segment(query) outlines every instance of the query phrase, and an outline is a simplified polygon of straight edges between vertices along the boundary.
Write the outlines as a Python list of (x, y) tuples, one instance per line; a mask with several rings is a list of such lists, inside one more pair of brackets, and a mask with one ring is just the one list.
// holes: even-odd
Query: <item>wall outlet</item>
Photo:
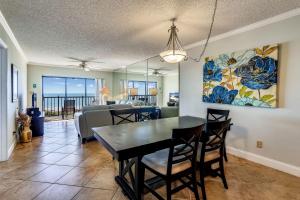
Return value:
[(257, 141), (256, 147), (259, 148), (263, 148), (263, 142), (261, 141)]

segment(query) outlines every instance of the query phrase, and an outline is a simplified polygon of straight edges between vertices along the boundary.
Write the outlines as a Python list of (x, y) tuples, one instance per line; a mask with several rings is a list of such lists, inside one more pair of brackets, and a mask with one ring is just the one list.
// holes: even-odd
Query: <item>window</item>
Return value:
[(86, 95), (89, 96), (96, 96), (96, 88), (97, 90), (96, 85), (96, 81), (93, 79), (86, 79)]
[(81, 97), (91, 96), (95, 97), (96, 95), (96, 83), (95, 79), (82, 78), (68, 77), (56, 77), (44, 76), (43, 79), (43, 96), (46, 97)]
[(61, 96), (65, 96), (65, 80), (64, 78), (54, 77), (43, 77), (43, 96), (45, 97), (49, 97), (53, 96), (54, 97)]
[[(128, 86), (129, 90), (131, 88), (137, 88), (138, 90), (138, 95), (146, 95), (146, 81), (137, 81), (129, 80), (128, 82)], [(152, 88), (157, 88), (157, 82), (148, 82), (148, 95), (149, 93), (149, 89)]]
[(65, 95), (69, 97), (72, 96), (72, 97), (79, 96), (85, 96), (85, 89), (86, 91), (85, 84), (85, 79), (73, 78), (66, 78), (67, 85), (66, 88), (67, 95)]

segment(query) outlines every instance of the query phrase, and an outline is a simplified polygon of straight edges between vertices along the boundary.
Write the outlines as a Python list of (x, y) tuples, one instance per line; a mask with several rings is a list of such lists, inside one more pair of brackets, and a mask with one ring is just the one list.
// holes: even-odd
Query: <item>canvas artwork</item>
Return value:
[(208, 57), (205, 59), (205, 63), (203, 67), (203, 102), (213, 103), (228, 104), (242, 106), (251, 106), (272, 108), (277, 107), (277, 82), (278, 60), (278, 45), (268, 45), (262, 47), (220, 55), (215, 57)]

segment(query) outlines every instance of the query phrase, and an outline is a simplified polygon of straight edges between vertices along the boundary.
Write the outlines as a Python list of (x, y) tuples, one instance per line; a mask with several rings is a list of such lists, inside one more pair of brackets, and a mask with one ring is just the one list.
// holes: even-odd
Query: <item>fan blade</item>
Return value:
[(86, 62), (93, 63), (103, 63), (105, 62), (97, 61), (88, 61)]
[(72, 57), (65, 57), (72, 60), (80, 61), (81, 62), (85, 60), (83, 60), (78, 58)]

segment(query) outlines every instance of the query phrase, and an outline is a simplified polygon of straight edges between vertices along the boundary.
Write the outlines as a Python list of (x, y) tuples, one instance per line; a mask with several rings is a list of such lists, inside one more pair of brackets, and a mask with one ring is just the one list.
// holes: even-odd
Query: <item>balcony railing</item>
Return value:
[(56, 96), (48, 96), (46, 97), (42, 97), (42, 108), (45, 114), (45, 116), (60, 116), (62, 113), (62, 109), (64, 105), (64, 101), (67, 100), (75, 100), (75, 110), (78, 111), (79, 111), (83, 108), (81, 107), (87, 106), (95, 102), (95, 96), (70, 96), (66, 97)]

